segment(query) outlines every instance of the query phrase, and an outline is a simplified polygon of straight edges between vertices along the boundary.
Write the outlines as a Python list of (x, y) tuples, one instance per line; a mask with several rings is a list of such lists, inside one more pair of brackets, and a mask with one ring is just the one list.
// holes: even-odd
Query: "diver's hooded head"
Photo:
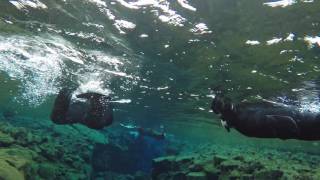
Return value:
[(236, 111), (235, 106), (231, 101), (230, 99), (225, 97), (221, 95), (216, 95), (212, 102), (211, 107), (214, 113), (220, 115), (222, 120), (221, 122), (225, 128), (227, 128), (229, 131), (229, 127), (232, 127), (234, 123), (232, 122), (237, 119), (236, 118), (235, 111)]
[(214, 113), (218, 114), (225, 115), (232, 113), (234, 110), (234, 106), (231, 102), (230, 99), (219, 95), (217, 95), (213, 100), (211, 105), (211, 109), (212, 109)]

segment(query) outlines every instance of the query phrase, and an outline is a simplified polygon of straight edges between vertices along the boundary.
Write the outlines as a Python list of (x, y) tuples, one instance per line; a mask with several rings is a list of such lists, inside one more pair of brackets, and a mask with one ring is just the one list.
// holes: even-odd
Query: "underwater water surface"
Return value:
[[(247, 137), (232, 129), (230, 133), (221, 126), (219, 116), (215, 115), (210, 108), (216, 89), (222, 90), (225, 94), (236, 102), (266, 100), (278, 103), (293, 104), (300, 109), (316, 113), (320, 112), (320, 1), (315, 0), (112, 0), (0, 0), (0, 170), (0, 179), (186, 179), (320, 179), (320, 154), (318, 141), (263, 139)], [(50, 117), (55, 99), (61, 89), (76, 87), (81, 92), (92, 91), (110, 96), (113, 108), (113, 124), (101, 130), (91, 129), (79, 124), (67, 125), (57, 125), (51, 122)], [(143, 136), (134, 127), (140, 127), (165, 134), (165, 139)]]

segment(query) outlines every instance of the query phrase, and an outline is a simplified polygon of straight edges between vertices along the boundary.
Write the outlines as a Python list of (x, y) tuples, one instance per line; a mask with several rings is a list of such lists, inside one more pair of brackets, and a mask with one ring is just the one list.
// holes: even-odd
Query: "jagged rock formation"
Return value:
[[(102, 133), (94, 130), (89, 129), (81, 125), (65, 126), (54, 125), (47, 121), (43, 122), (33, 119), (25, 119), (21, 117), (14, 117), (9, 120), (2, 119), (0, 118), (0, 179), (9, 180), (22, 180), (27, 179), (34, 180), (49, 179), (69, 180), (106, 179), (111, 180), (115, 179), (132, 180), (136, 179), (145, 180), (150, 179), (148, 173), (139, 171), (136, 166), (138, 158), (140, 161), (142, 157), (136, 157), (132, 151), (132, 146), (136, 143), (131, 139), (122, 135), (116, 135), (106, 132)], [(151, 167), (152, 157), (149, 159)], [(111, 136), (113, 141), (108, 141)]]
[[(246, 150), (233, 150), (229, 147), (224, 150), (218, 147), (214, 147), (215, 150), (206, 151), (191, 153), (189, 155), (171, 156), (158, 158), (153, 160), (153, 167), (152, 178), (156, 180), (209, 180), (232, 179), (274, 179), (320, 179), (320, 171), (315, 162), (319, 160), (319, 156), (300, 153), (295, 154), (288, 152), (265, 150), (261, 150), (260, 152), (256, 152), (249, 148)], [(226, 149), (231, 150), (226, 153)]]
[(85, 179), (89, 176), (91, 167), (90, 166), (90, 146), (86, 146), (84, 142), (78, 142), (70, 143), (61, 141), (53, 136), (40, 131), (36, 131), (21, 127), (15, 127), (3, 122), (0, 126), (0, 179), (8, 180), (33, 179)]

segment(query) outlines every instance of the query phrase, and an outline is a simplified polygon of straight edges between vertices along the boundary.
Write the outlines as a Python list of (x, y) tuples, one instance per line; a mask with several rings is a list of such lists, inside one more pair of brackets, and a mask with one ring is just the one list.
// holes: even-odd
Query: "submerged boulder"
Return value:
[(93, 150), (91, 162), (93, 167), (94, 171), (98, 172), (107, 171), (113, 171), (119, 173), (131, 173), (136, 171), (135, 166), (134, 166), (136, 161), (135, 157), (130, 155), (130, 152), (124, 150), (117, 146), (110, 144), (96, 144)]
[(188, 173), (186, 177), (187, 177), (187, 180), (207, 180), (207, 176), (206, 175), (204, 172), (191, 172), (189, 173)]
[[(0, 141), (2, 144), (2, 148), (0, 148), (0, 179), (7, 180), (34, 179), (59, 179), (63, 180), (72, 179), (86, 179), (89, 177), (90, 164), (84, 163), (84, 157), (80, 156), (82, 152), (85, 153), (89, 150), (88, 146), (89, 142), (83, 140), (79, 137), (69, 137), (63, 136), (59, 138), (51, 138), (50, 133), (53, 133), (43, 130), (39, 130), (33, 131), (27, 128), (20, 128), (14, 127), (9, 124), (4, 124), (0, 123)], [(68, 164), (65, 160), (68, 158), (72, 159), (72, 164)], [(77, 153), (80, 149), (81, 153)], [(77, 166), (72, 166), (77, 163)]]
[(14, 143), (14, 139), (8, 134), (6, 134), (0, 131), (0, 147), (5, 147), (9, 146)]
[(55, 179), (55, 175), (58, 173), (56, 173), (57, 169), (52, 165), (48, 164), (40, 164), (39, 166), (38, 173), (42, 178), (47, 179)]
[(284, 174), (284, 172), (280, 170), (276, 169), (265, 169), (260, 171), (255, 174), (255, 179), (267, 180), (271, 179), (274, 180), (281, 179)]
[(0, 179), (5, 180), (23, 180), (25, 179), (23, 173), (18, 170), (5, 161), (0, 161)]

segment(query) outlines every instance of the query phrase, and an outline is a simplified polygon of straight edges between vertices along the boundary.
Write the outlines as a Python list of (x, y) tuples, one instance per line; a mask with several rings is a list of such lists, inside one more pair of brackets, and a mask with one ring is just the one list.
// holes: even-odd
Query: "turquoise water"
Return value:
[[(278, 150), (293, 153), (311, 153), (316, 158), (318, 154), (318, 142), (290, 141), (248, 138), (233, 130), (229, 133), (221, 127), (218, 116), (214, 115), (209, 108), (214, 94), (212, 88), (221, 87), (226, 94), (237, 102), (247, 99), (254, 101), (262, 98), (270, 101), (295, 104), (301, 108), (319, 112), (319, 91), (320, 5), (320, 1), (294, 0), (271, 1), (265, 0), (171, 0), (47, 0), (0, 0), (0, 111), (3, 115), (2, 122), (13, 128), (25, 128), (36, 136), (42, 137), (42, 132), (62, 145), (67, 137), (72, 142), (78, 141), (92, 159), (92, 153), (97, 151), (101, 154), (112, 154), (109, 144), (119, 144), (129, 151), (113, 155), (128, 162), (127, 156), (134, 152), (140, 164), (131, 163), (129, 171), (110, 170), (122, 174), (132, 174), (137, 171), (150, 173), (152, 168), (151, 160), (157, 157), (171, 155), (164, 152), (165, 147), (174, 146), (175, 152), (194, 152), (201, 143), (209, 146), (222, 146), (223, 152), (240, 153), (233, 149), (251, 149)], [(60, 89), (68, 87), (77, 87), (83, 91), (92, 91), (111, 95), (114, 106), (114, 124), (99, 131), (89, 129), (80, 125), (53, 125), (49, 118), (54, 100)], [(94, 165), (102, 156), (95, 160), (85, 161), (86, 167), (74, 167), (73, 174), (59, 177), (79, 179), (117, 178), (104, 173), (109, 169)], [(169, 138), (164, 142), (158, 142), (153, 139), (135, 142), (130, 128), (124, 128), (123, 126), (137, 126), (165, 132)], [(56, 156), (42, 161), (32, 160), (34, 164), (46, 162), (53, 167), (68, 168), (68, 160), (59, 161)], [(27, 173), (24, 169), (15, 168), (30, 180), (32, 176), (45, 179), (49, 178), (38, 172), (41, 167)], [(32, 147), (26, 146), (11, 133), (14, 140), (6, 149), (16, 144), (41, 154)], [(85, 157), (69, 149), (78, 147), (70, 142), (65, 151), (76, 156)], [(85, 173), (80, 173), (80, 169), (86, 169)], [(52, 175), (53, 179), (59, 179), (56, 175)], [(137, 145), (142, 149), (134, 149)], [(0, 164), (0, 168), (7, 166)], [(146, 161), (139, 160), (144, 157)]]

